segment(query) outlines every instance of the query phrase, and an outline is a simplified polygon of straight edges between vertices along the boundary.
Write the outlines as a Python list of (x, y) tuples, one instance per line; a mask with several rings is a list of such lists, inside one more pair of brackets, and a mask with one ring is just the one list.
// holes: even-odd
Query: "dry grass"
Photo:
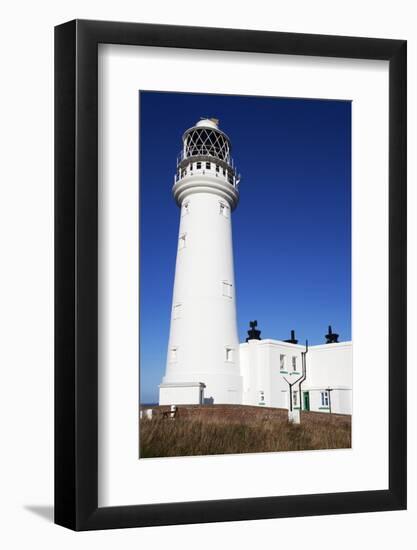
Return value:
[(223, 406), (180, 408), (178, 416), (174, 420), (163, 418), (159, 407), (153, 420), (140, 420), (140, 458), (178, 456), (227, 454), (347, 448), (351, 448), (351, 425), (350, 416), (332, 415), (317, 413), (303, 413), (300, 426), (287, 423), (287, 412), (279, 409), (264, 409), (252, 407)]

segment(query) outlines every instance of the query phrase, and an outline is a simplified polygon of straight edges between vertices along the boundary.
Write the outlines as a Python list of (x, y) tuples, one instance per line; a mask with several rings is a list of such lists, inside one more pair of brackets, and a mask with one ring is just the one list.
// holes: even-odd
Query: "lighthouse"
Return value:
[(173, 189), (173, 196), (178, 207), (180, 215), (175, 274), (165, 375), (159, 387), (159, 401), (161, 405), (210, 403), (217, 404), (238, 404), (242, 402), (242, 379), (239, 366), (239, 345), (236, 314), (236, 294), (234, 272), (232, 238), (232, 212), (237, 207), (239, 196), (239, 178), (231, 156), (231, 142), (227, 135), (221, 130), (217, 119), (203, 118), (184, 133), (181, 153), (177, 161), (177, 168)]

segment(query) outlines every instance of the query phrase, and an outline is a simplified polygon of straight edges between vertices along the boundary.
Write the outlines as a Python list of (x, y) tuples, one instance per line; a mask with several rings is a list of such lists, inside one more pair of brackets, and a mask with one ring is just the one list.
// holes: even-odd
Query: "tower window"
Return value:
[(292, 358), (292, 367), (293, 371), (296, 371), (297, 369), (297, 358), (298, 357), (294, 356)]
[(177, 362), (178, 356), (178, 348), (176, 347), (172, 347), (170, 351), (170, 361), (173, 362)]
[(222, 284), (222, 292), (223, 296), (230, 298), (232, 298), (232, 284), (229, 283), (225, 281), (223, 281)]
[(179, 247), (178, 245), (179, 250), (185, 248), (186, 244), (186, 234), (182, 234), (179, 238)]
[(224, 177), (226, 174), (226, 170), (227, 169), (223, 168), (223, 173)]
[(322, 391), (321, 394), (321, 405), (324, 407), (328, 407), (329, 405), (329, 396), (328, 391)]
[(219, 172), (219, 168), (220, 169), (218, 165), (217, 164), (215, 170), (216, 168), (216, 172)]
[(226, 353), (226, 361), (231, 362), (233, 361), (233, 352), (234, 352), (233, 348), (228, 347), (227, 346), (225, 351)]
[(206, 169), (210, 170), (211, 166), (211, 163), (210, 162), (206, 162)]
[(285, 368), (285, 356), (284, 354), (280, 354), (280, 370), (284, 370)]
[(197, 162), (196, 164), (196, 168), (197, 170), (201, 169), (201, 162)]
[(193, 165), (191, 162), (189, 165), (189, 171), (192, 171), (193, 169)]
[(220, 207), (219, 213), (225, 217), (226, 218), (228, 218), (228, 208), (226, 204), (222, 202), (219, 203)]
[(182, 304), (175, 304), (173, 307), (173, 319), (179, 319), (181, 316)]
[(189, 203), (188, 201), (183, 204), (183, 215), (185, 215), (189, 213)]

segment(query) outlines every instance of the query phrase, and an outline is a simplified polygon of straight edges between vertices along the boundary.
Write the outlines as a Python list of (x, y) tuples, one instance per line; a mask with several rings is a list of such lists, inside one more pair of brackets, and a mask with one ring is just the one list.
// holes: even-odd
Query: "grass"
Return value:
[(351, 425), (350, 416), (332, 415), (320, 413), (302, 413), (300, 425), (287, 423), (287, 412), (282, 410), (268, 410), (252, 407), (230, 407), (221, 406), (216, 410), (216, 406), (206, 407), (199, 407), (179, 409), (179, 415), (174, 419), (163, 418), (161, 412), (157, 410), (152, 420), (142, 419), (140, 423), (140, 458), (183, 456), (268, 452), (347, 448), (351, 448)]

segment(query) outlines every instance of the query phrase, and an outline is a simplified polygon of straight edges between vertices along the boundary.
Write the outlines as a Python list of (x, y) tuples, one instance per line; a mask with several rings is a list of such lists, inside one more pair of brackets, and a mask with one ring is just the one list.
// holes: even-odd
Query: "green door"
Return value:
[(310, 410), (310, 406), (309, 393), (310, 392), (307, 391), (303, 392), (304, 405), (303, 407), (305, 411), (309, 411)]

